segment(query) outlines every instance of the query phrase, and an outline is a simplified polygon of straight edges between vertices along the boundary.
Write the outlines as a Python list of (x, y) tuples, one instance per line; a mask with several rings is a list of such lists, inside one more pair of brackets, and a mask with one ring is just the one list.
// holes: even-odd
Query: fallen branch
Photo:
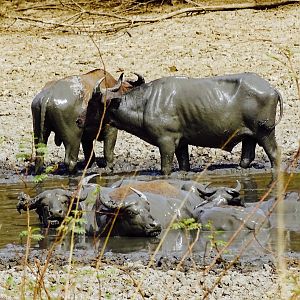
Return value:
[(78, 27), (76, 28), (82, 27), (86, 27), (86, 25), (75, 25), (66, 23), (62, 23), (51, 21), (46, 21), (38, 19), (27, 17), (23, 17), (21, 16), (17, 17), (13, 17), (5, 15), (3, 17), (10, 19), (20, 20), (33, 22), (38, 23), (40, 23), (48, 25), (53, 25), (59, 27)]
[[(198, 6), (180, 9), (158, 17), (134, 18), (130, 19), (126, 17), (113, 14), (87, 10), (83, 9), (81, 6), (77, 5), (75, 10), (81, 15), (86, 14), (86, 15), (101, 16), (111, 18), (116, 18), (120, 20), (116, 21), (99, 24), (96, 26), (101, 29), (93, 30), (92, 31), (92, 27), (95, 27), (95, 24), (90, 25), (88, 24), (82, 25), (74, 24), (74, 22), (70, 24), (63, 22), (63, 23), (51, 21), (46, 21), (38, 19), (22, 16), (9, 16), (4, 14), (2, 17), (18, 20), (28, 21), (38, 23), (42, 23), (48, 25), (52, 25), (56, 28), (64, 27), (67, 28), (80, 28), (84, 27), (85, 29), (90, 28), (90, 32), (107, 33), (117, 32), (123, 29), (130, 27), (135, 27), (143, 24), (159, 22), (165, 20), (170, 19), (177, 16), (184, 15), (189, 15), (209, 12), (216, 11), (225, 11), (245, 9), (263, 9), (272, 8), (284, 5), (296, 3), (300, 3), (300, 0), (286, 0), (278, 2), (271, 1), (257, 4), (258, 3), (249, 3), (233, 4), (213, 6)], [(186, 0), (190, 3), (194, 1)]]

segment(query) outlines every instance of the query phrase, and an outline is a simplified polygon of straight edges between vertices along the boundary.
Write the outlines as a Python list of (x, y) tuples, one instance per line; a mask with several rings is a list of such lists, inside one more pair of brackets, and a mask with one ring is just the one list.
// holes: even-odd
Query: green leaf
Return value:
[(38, 241), (42, 240), (44, 237), (42, 234), (33, 234), (31, 237), (33, 240)]
[(43, 182), (48, 176), (47, 174), (42, 174), (34, 176), (34, 182), (37, 183)]
[(28, 231), (26, 230), (27, 231), (22, 231), (19, 233), (19, 237), (21, 238), (29, 236), (28, 235)]
[(183, 219), (177, 222), (174, 222), (172, 225), (172, 229), (178, 230), (181, 229), (192, 230), (196, 230), (201, 228), (201, 224), (197, 223), (195, 219), (193, 218), (186, 218), (188, 219)]
[(42, 240), (45, 237), (41, 234), (40, 233), (40, 228), (39, 228), (35, 227), (37, 228), (32, 228), (28, 231), (29, 230), (21, 231), (19, 235), (20, 237), (21, 238), (30, 236), (28, 237), (33, 240), (38, 241)]
[(74, 229), (74, 233), (80, 234), (84, 234), (85, 232), (85, 228), (80, 226), (75, 226)]
[(45, 173), (50, 174), (48, 173), (53, 173), (57, 168), (57, 167), (55, 164), (54, 166), (50, 166), (46, 167), (45, 172)]
[(36, 151), (41, 155), (45, 155), (47, 152), (47, 145), (43, 143), (37, 143), (39, 144), (35, 145)]
[(24, 160), (22, 161), (29, 160), (31, 159), (31, 154), (25, 153), (18, 153), (17, 155), (16, 153), (16, 158), (19, 160)]
[(87, 224), (87, 220), (83, 218), (79, 218), (81, 219), (77, 219), (76, 222), (77, 223), (81, 225), (86, 224)]

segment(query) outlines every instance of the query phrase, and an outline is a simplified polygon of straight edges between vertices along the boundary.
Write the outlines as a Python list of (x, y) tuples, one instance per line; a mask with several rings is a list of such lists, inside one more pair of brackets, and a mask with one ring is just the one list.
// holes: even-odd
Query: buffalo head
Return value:
[[(51, 190), (47, 190), (37, 195), (36, 197), (32, 198), (28, 195), (23, 192), (19, 194), (18, 199), (17, 209), (20, 214), (22, 210), (31, 210), (35, 209), (43, 226), (48, 227), (58, 227), (66, 216), (72, 199), (74, 199), (72, 209), (73, 211), (76, 207), (76, 202), (75, 194), (70, 191), (62, 189), (55, 189)], [(79, 197), (79, 201), (83, 201), (85, 196), (85, 195)], [(79, 205), (78, 207), (79, 211), (81, 209)]]
[(132, 87), (136, 87), (141, 85), (145, 83), (145, 80), (143, 76), (139, 74), (134, 72), (134, 74), (138, 77), (137, 80), (126, 80), (125, 82), (129, 83)]
[(128, 196), (122, 201), (113, 200), (108, 193), (113, 189), (107, 188), (101, 188), (100, 193), (100, 200), (99, 217), (97, 217), (97, 224), (99, 219), (102, 226), (109, 224), (115, 214), (118, 213), (112, 232), (113, 235), (142, 236), (157, 236), (161, 231), (161, 225), (153, 217), (150, 212), (150, 204), (144, 195), (140, 192), (132, 188), (135, 193)]
[(235, 188), (223, 187), (209, 187), (209, 185), (203, 186), (203, 188), (197, 187), (200, 197), (204, 199), (206, 203), (209, 202), (213, 202), (214, 207), (215, 206), (226, 205), (231, 205), (242, 206), (241, 200), (239, 197), (240, 195), (241, 185), (239, 181), (237, 181), (237, 184)]

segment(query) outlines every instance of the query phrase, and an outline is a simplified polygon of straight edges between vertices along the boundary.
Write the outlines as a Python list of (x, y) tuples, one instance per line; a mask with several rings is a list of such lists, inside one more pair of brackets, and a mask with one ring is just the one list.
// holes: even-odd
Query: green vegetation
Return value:
[(186, 218), (188, 219), (183, 219), (177, 222), (174, 222), (172, 225), (172, 229), (176, 230), (180, 230), (182, 229), (190, 231), (190, 230), (194, 230), (201, 229), (201, 224), (197, 223), (195, 219), (193, 218)]
[(24, 162), (32, 162), (33, 160), (33, 139), (23, 138), (20, 143), (19, 146), (19, 151), (16, 155), (17, 160)]
[(24, 231), (21, 231), (19, 235), (21, 239), (27, 237), (31, 240), (38, 241), (42, 240), (44, 237), (41, 233), (41, 232), (40, 228), (33, 228), (29, 227), (28, 230)]
[(73, 216), (66, 216), (63, 223), (59, 226), (57, 230), (65, 235), (73, 231), (74, 233), (79, 234), (83, 234), (85, 233), (85, 229), (84, 225), (88, 222), (83, 218), (80, 218), (81, 212), (79, 211), (73, 210), (75, 211), (72, 211)]

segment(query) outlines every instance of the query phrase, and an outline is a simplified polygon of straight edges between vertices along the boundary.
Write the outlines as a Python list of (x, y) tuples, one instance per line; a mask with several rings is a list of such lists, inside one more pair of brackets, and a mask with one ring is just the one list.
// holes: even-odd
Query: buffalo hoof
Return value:
[(113, 172), (114, 170), (112, 165), (108, 165), (110, 166), (106, 166), (103, 170), (103, 172), (105, 172), (107, 174), (113, 174)]
[(251, 160), (246, 158), (242, 159), (240, 162), (240, 166), (243, 168), (248, 168), (251, 162)]
[(107, 162), (105, 158), (103, 157), (99, 158), (97, 158), (96, 161), (98, 167), (101, 168), (106, 168), (107, 166)]

